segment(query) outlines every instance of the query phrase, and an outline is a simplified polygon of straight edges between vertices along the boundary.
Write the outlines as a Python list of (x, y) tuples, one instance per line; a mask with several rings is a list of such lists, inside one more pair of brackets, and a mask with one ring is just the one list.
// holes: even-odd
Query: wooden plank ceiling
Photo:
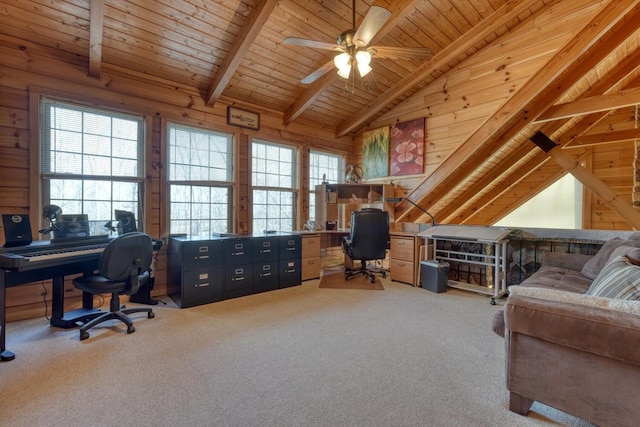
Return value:
[[(0, 13), (0, 34), (37, 45), (46, 56), (73, 58), (87, 67), (87, 74), (99, 78), (103, 68), (126, 70), (153, 80), (170, 82), (195, 88), (208, 106), (217, 102), (258, 107), (282, 116), (285, 127), (290, 122), (317, 123), (335, 131), (336, 136), (357, 134), (378, 118), (466, 60), (489, 48), (503, 36), (534, 17), (546, 8), (557, 7), (561, 0), (356, 0), (355, 22), (360, 23), (373, 4), (392, 11), (391, 17), (371, 42), (383, 46), (426, 47), (433, 53), (428, 61), (374, 58), (374, 88), (346, 84), (332, 69), (310, 85), (301, 84), (300, 80), (331, 61), (336, 52), (282, 44), (286, 37), (297, 37), (333, 43), (341, 32), (352, 28), (352, 0), (228, 0), (222, 1), (200, 0), (15, 0), (2, 2)], [(442, 222), (485, 222), (499, 219), (494, 214), (481, 216), (483, 210), (549, 160), (549, 156), (527, 140), (539, 129), (559, 144), (575, 147), (639, 138), (640, 134), (628, 121), (640, 99), (638, 28), (640, 21), (638, 0), (602, 0), (597, 15), (503, 106), (483, 123), (467, 140), (432, 173), (420, 180), (408, 195), (415, 202), (428, 206)], [(417, 220), (421, 213), (405, 203), (395, 215), (402, 220)], [(607, 131), (594, 132), (607, 122)]]

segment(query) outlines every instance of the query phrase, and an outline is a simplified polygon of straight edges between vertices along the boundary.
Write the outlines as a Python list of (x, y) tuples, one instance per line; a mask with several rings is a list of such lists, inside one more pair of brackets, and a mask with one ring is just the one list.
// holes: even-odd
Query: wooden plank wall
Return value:
[[(425, 116), (425, 170), (423, 175), (386, 177), (368, 180), (395, 184), (396, 196), (403, 196), (409, 193), (460, 147), (486, 120), (502, 106), (528, 81), (543, 68), (558, 50), (586, 23), (585, 18), (594, 7), (599, 7), (596, 1), (579, 5), (568, 2), (561, 2), (515, 30), (502, 36), (500, 42), (486, 48), (425, 87), (371, 123), (368, 130)], [(448, 221), (454, 223), (493, 224), (567, 172), (550, 160), (522, 179), (506, 197), (494, 200), (486, 206), (477, 206)], [(589, 170), (620, 195), (631, 202), (633, 167), (633, 142), (619, 143), (570, 150), (575, 157), (590, 156)], [(587, 194), (583, 199), (585, 220), (583, 228), (630, 230), (630, 225), (598, 199)], [(354, 155), (356, 163), (362, 164), (362, 132), (354, 139)], [(596, 133), (622, 129), (607, 129), (604, 125), (592, 127), (591, 132)], [(633, 120), (627, 120), (628, 125), (633, 125)]]
[[(30, 182), (38, 182), (37, 172), (31, 163), (32, 149), (37, 146), (38, 123), (30, 123), (31, 103), (40, 94), (56, 96), (75, 101), (144, 115), (149, 129), (146, 172), (146, 199), (144, 229), (155, 238), (166, 238), (168, 213), (166, 204), (167, 196), (166, 180), (165, 129), (168, 120), (235, 134), (236, 145), (236, 186), (234, 217), (235, 229), (242, 233), (250, 232), (250, 140), (254, 137), (297, 146), (300, 160), (308, 159), (308, 150), (312, 147), (325, 147), (329, 151), (349, 157), (351, 146), (351, 138), (335, 138), (335, 131), (306, 123), (283, 126), (281, 116), (270, 111), (261, 110), (261, 130), (253, 131), (226, 125), (226, 105), (221, 103), (209, 108), (204, 106), (199, 94), (185, 87), (179, 87), (160, 81), (149, 84), (138, 76), (127, 74), (121, 70), (104, 70), (100, 80), (88, 77), (85, 70), (74, 64), (34, 55), (28, 58), (20, 53), (20, 47), (0, 42), (0, 73), (3, 77), (0, 87), (0, 213), (24, 213), (30, 215), (35, 240), (41, 238), (36, 232), (42, 225), (37, 190), (30, 188)], [(50, 281), (7, 289), (8, 321), (43, 316), (47, 307), (51, 307)], [(156, 255), (156, 282), (152, 295), (166, 295), (166, 253), (162, 250)], [(80, 294), (67, 277), (65, 289), (67, 297), (65, 306), (72, 308), (80, 306)], [(308, 219), (304, 216), (308, 211), (308, 197), (300, 194), (297, 210), (300, 227)], [(299, 178), (301, 183), (308, 181), (308, 169), (303, 167)], [(4, 244), (4, 233), (0, 231), (0, 244)]]

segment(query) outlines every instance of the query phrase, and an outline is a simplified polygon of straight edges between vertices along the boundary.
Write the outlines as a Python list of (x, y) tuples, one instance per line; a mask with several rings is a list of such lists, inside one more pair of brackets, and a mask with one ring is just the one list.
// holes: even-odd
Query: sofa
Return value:
[(628, 238), (614, 238), (607, 241), (595, 255), (586, 255), (548, 252), (543, 255), (540, 269), (517, 286), (509, 286), (509, 294), (503, 309), (496, 313), (492, 325), (494, 332), (504, 337), (505, 351), (506, 386), (509, 392), (509, 410), (526, 416), (534, 400), (600, 426), (636, 426), (640, 421), (640, 406), (637, 395), (640, 388), (640, 233), (635, 233)]

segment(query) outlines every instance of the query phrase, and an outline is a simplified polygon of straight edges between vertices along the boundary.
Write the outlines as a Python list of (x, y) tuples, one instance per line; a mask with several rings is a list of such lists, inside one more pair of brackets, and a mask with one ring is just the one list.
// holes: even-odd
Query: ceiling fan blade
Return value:
[(383, 7), (377, 6), (371, 6), (367, 14), (359, 27), (353, 37), (354, 43), (359, 46), (365, 46), (369, 44), (375, 35), (382, 27), (391, 16), (391, 12)]
[(331, 60), (319, 68), (318, 69), (301, 80), (301, 83), (306, 84), (310, 84), (328, 72), (335, 68), (333, 60)]
[(324, 49), (338, 51), (343, 51), (342, 47), (336, 44), (317, 41), (305, 39), (294, 37), (289, 37), (283, 40), (283, 44), (300, 46), (314, 48)]
[(427, 48), (411, 47), (397, 47), (377, 46), (373, 46), (368, 49), (371, 55), (379, 58), (394, 59), (404, 59), (427, 60), (432, 56), (431, 50)]

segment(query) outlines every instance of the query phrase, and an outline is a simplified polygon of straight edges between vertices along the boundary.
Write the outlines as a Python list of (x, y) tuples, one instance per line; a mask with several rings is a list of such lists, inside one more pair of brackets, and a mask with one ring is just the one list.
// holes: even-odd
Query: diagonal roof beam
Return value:
[(89, 25), (90, 29), (89, 34), (90, 39), (89, 42), (89, 76), (97, 78), (100, 78), (101, 72), (102, 50), (104, 18), (104, 0), (92, 0), (89, 5), (90, 11), (90, 21)]
[(394, 101), (401, 94), (405, 93), (412, 88), (428, 79), (433, 72), (443, 67), (452, 61), (457, 61), (457, 57), (476, 45), (503, 26), (518, 18), (518, 16), (539, 2), (535, 0), (523, 0), (514, 5), (510, 2), (506, 3), (488, 17), (479, 22), (472, 28), (449, 45), (436, 54), (428, 61), (413, 72), (395, 84), (361, 110), (364, 112), (353, 116), (338, 127), (337, 136), (343, 136), (352, 131), (380, 112)]
[[(489, 186), (502, 190), (497, 193), (493, 191), (475, 200), (472, 205), (461, 209), (456, 208), (457, 202), (448, 205), (438, 213), (441, 220), (448, 219), (454, 222), (464, 222), (482, 210), (482, 208), (512, 189), (513, 185), (550, 159), (542, 152), (530, 159), (516, 170), (512, 170), (513, 166), (537, 148), (529, 144), (523, 144), (507, 157), (492, 167), (492, 172), (485, 174), (476, 182), (467, 187), (457, 196), (461, 200), (471, 200)], [(583, 98), (605, 93), (618, 84), (635, 68), (640, 59), (640, 50), (636, 50), (619, 63), (582, 95)], [(560, 145), (568, 146), (566, 141), (572, 141), (568, 135), (574, 136), (583, 134), (594, 123), (601, 119), (609, 113), (600, 112), (581, 117), (570, 129), (563, 131), (563, 135), (553, 136), (557, 139), (567, 140)], [(541, 129), (545, 134), (552, 135), (566, 124), (570, 119), (564, 119), (545, 124)], [(633, 87), (637, 85), (637, 81), (628, 82), (628, 87)], [(607, 138), (618, 138), (610, 132)], [(581, 143), (585, 137), (579, 136)]]
[[(305, 90), (287, 110), (284, 115), (283, 122), (286, 126), (291, 123), (311, 105), (337, 78), (337, 73), (333, 72), (329, 72), (317, 80)], [(372, 43), (383, 38), (409, 14), (421, 0), (402, 0), (394, 2), (390, 8), (378, 0), (376, 4), (380, 3), (381, 6), (389, 9), (392, 13), (392, 17), (374, 37)]]
[(278, 0), (261, 0), (254, 8), (238, 35), (237, 39), (232, 47), (225, 57), (209, 88), (205, 101), (207, 106), (212, 106), (218, 100), (229, 83), (231, 79), (256, 37), (278, 3)]
[[(506, 103), (495, 113), (428, 177), (413, 190), (408, 197), (414, 202), (429, 206), (445, 197), (449, 190), (464, 180), (470, 170), (474, 170), (481, 165), (486, 157), (499, 149), (502, 144), (515, 136), (526, 126), (555, 103), (563, 93), (628, 37), (637, 30), (637, 20), (640, 13), (640, 4), (633, 0), (611, 0), (591, 22), (587, 25), (570, 41), (534, 76)], [(402, 211), (396, 211), (396, 221), (410, 220), (407, 215), (411, 208), (406, 205)]]

